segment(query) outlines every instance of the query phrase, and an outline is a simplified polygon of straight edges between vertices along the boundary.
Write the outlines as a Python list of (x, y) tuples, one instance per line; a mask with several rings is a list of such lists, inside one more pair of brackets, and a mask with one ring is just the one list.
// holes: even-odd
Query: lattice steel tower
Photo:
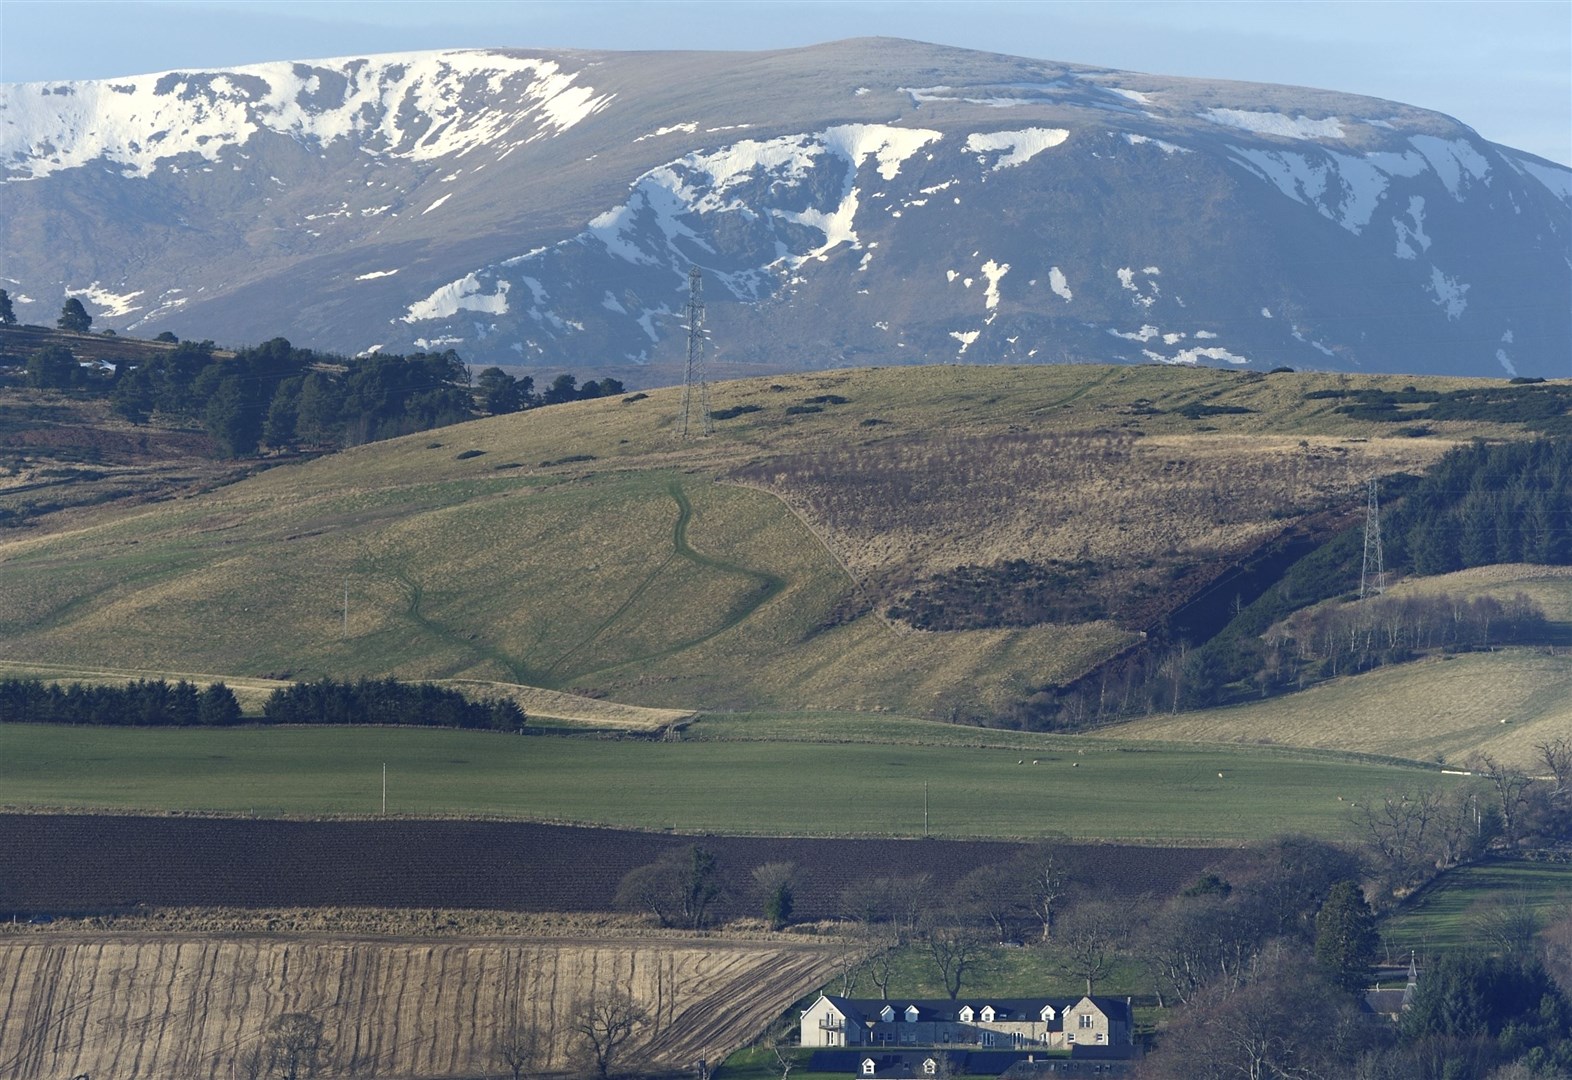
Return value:
[(1371, 478), (1368, 488), (1367, 513), (1364, 535), (1364, 551), (1359, 594), (1361, 600), (1368, 595), (1381, 595), (1385, 588), (1384, 561), (1380, 525), (1380, 514), (1376, 479)]
[[(705, 437), (713, 433), (713, 427), (705, 367), (705, 353), (706, 337), (703, 327), (704, 307), (702, 296), (702, 280), (699, 266), (690, 267), (689, 280), (690, 297), (687, 304), (688, 350), (681, 409), (681, 436), (688, 439), (696, 426)], [(697, 384), (699, 417), (695, 425), (693, 414), (693, 392)]]

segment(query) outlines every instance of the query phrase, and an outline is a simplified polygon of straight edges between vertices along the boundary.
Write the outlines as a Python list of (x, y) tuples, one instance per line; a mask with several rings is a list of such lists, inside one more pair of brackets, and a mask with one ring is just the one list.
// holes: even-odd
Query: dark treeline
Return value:
[(455, 351), (368, 355), (351, 359), (295, 347), (283, 337), (237, 351), (232, 358), (218, 358), (213, 342), (173, 342), (173, 335), (160, 335), (175, 347), (153, 359), (95, 366), (81, 366), (64, 345), (49, 345), (34, 352), (27, 361), (26, 380), (31, 386), (108, 395), (118, 416), (140, 425), (155, 416), (200, 421), (227, 457), (244, 457), (262, 449), (319, 449), (357, 445), (494, 414), (624, 393), (623, 383), (611, 378), (579, 384), (574, 374), (559, 375), (545, 391), (536, 393), (531, 377), (516, 379), (495, 367), (484, 370), (472, 388), (468, 367)]
[(64, 687), (36, 680), (0, 679), (0, 722), (116, 726), (220, 726), (238, 723), (242, 713), (232, 691), (220, 681), (202, 689), (184, 680), (171, 684), (161, 680), (139, 680), (118, 686), (72, 684)]
[(407, 683), (391, 679), (348, 681), (323, 680), (276, 689), (264, 704), (263, 716), (267, 723), (347, 725), (364, 724), (421, 726), (518, 731), (526, 724), (525, 713), (509, 698), (478, 702), (470, 701), (459, 692), (427, 683)]
[(1224, 635), (1197, 649), (1180, 642), (1161, 647), (1132, 650), (1071, 687), (1040, 690), (1003, 720), (1011, 726), (1042, 730), (1072, 730), (1134, 716), (1231, 704), (1304, 688), (1315, 682), (1411, 660), (1428, 653), (1465, 651), (1511, 644), (1543, 643), (1549, 627), (1542, 609), (1521, 594), (1504, 602), (1491, 597), (1465, 598), (1436, 593), (1425, 597), (1375, 598), (1365, 602), (1317, 606), (1297, 612), (1262, 635)]
[[(232, 691), (221, 681), (202, 689), (184, 680), (171, 684), (161, 680), (139, 680), (120, 686), (45, 683), (39, 680), (0, 679), (0, 722), (112, 726), (221, 726), (242, 723), (242, 712)], [(407, 683), (389, 679), (342, 682), (326, 679), (275, 690), (266, 702), (261, 722), (273, 724), (398, 725), (516, 731), (525, 727), (526, 715), (510, 698), (473, 702), (458, 692), (428, 683)]]
[[(1362, 604), (1315, 607), (1338, 597), (1351, 598), (1359, 582), (1364, 549), (1363, 523), (1350, 527), (1293, 564), (1273, 586), (1241, 608), (1222, 631), (1205, 641), (1188, 640), (1183, 626), (1156, 633), (1146, 645), (1113, 660), (1072, 686), (1042, 688), (1002, 719), (1010, 725), (1044, 729), (1070, 729), (1133, 715), (1226, 704), (1298, 689), (1314, 681), (1413, 658), (1428, 652), (1542, 642), (1548, 628), (1542, 612), (1522, 598), (1465, 600), (1443, 595), (1405, 600), (1380, 598)], [(1382, 527), (1386, 570), (1396, 574), (1432, 575), (1475, 566), (1516, 561), (1552, 565), (1572, 564), (1572, 439), (1543, 439), (1495, 445), (1478, 442), (1449, 451), (1421, 477), (1399, 476), (1385, 482)]]
[(1349, 403), (1337, 407), (1337, 411), (1361, 420), (1409, 424), (1401, 433), (1423, 435), (1429, 431), (1416, 421), (1468, 420), (1521, 425), (1550, 435), (1565, 436), (1572, 432), (1572, 386), (1546, 383), (1544, 379), (1518, 378), (1505, 385), (1485, 385), (1452, 391), (1420, 390), (1412, 385), (1400, 391), (1328, 389), (1307, 393), (1308, 399), (1342, 399)]
[(1388, 562), (1417, 574), (1436, 574), (1493, 563), (1516, 562), (1563, 565), (1572, 560), (1572, 439), (1545, 439), (1528, 442), (1491, 445), (1480, 442), (1453, 450), (1443, 457), (1392, 509), (1383, 532)]

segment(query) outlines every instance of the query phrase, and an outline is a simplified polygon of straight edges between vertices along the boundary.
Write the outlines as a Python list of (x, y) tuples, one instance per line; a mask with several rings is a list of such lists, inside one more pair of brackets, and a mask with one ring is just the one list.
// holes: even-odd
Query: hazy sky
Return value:
[(1495, 0), (1488, 2), (1293, 0), (1217, 2), (1021, 2), (1017, 0), (831, 0), (557, 0), (187, 0), (178, 3), (120, 0), (0, 0), (0, 82), (21, 82), (99, 78), (163, 70), (459, 46), (568, 47), (599, 49), (763, 49), (797, 46), (854, 36), (887, 35), (1033, 57), (1174, 75), (1230, 78), (1304, 85), (1389, 98), (1453, 115), (1489, 139), (1572, 165), (1572, 0)]

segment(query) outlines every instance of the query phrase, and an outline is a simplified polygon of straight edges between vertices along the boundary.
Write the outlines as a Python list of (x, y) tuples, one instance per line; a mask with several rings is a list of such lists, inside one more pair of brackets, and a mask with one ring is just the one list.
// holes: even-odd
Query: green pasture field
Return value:
[(1091, 840), (1167, 843), (1244, 843), (1291, 831), (1330, 837), (1347, 835), (1350, 804), (1387, 789), (1450, 782), (1436, 772), (1336, 755), (1305, 756), (1246, 748), (1191, 748), (1045, 738), (1035, 749), (960, 745), (570, 738), (392, 728), (133, 729), (0, 725), (0, 806), (78, 810), (206, 812), (294, 816), (379, 814), (383, 766), (387, 765), (389, 814), (418, 816), (485, 816), (691, 832), (774, 835), (923, 835), (925, 792), (929, 835), (956, 838), (1011, 838), (1058, 834)]
[(1417, 950), (1421, 955), (1438, 950), (1465, 949), (1480, 943), (1475, 923), (1480, 903), (1501, 901), (1513, 905), (1524, 900), (1544, 922), (1572, 912), (1572, 864), (1556, 864), (1514, 860), (1494, 859), (1447, 872), (1410, 907), (1382, 922), (1382, 938), (1389, 951), (1406, 956), (1409, 949)]

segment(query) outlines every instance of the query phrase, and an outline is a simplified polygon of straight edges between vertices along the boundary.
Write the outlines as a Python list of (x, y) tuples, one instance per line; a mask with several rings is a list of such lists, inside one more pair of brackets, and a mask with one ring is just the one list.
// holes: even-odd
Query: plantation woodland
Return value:
[[(20, 353), (0, 334), (0, 361), (21, 362), (26, 386), (108, 398), (117, 416), (141, 426), (154, 418), (200, 422), (224, 457), (245, 458), (263, 450), (318, 450), (352, 446), (493, 415), (623, 393), (618, 379), (589, 380), (580, 385), (575, 375), (564, 373), (538, 394), (531, 377), (517, 378), (493, 366), (474, 379), (458, 353), (377, 354), (347, 358), (295, 347), (283, 337), (233, 351), (221, 351), (210, 341), (177, 341), (169, 334), (159, 336), (166, 349), (137, 348), (130, 359), (116, 358), (114, 347), (95, 340), (91, 364), (78, 360), (79, 343), (69, 336)], [(79, 300), (72, 299), (59, 328), (84, 336), (88, 330)]]

